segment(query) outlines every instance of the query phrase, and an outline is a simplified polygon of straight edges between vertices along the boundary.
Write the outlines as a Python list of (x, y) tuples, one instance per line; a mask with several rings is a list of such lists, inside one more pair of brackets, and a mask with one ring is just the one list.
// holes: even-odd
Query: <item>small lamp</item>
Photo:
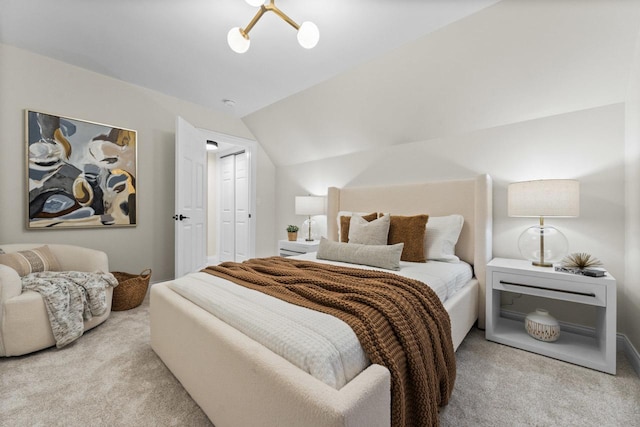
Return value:
[(509, 184), (508, 189), (508, 217), (539, 217), (539, 225), (533, 226), (524, 231), (521, 235), (518, 242), (519, 249), (523, 257), (532, 261), (534, 266), (551, 267), (556, 262), (560, 261), (568, 252), (568, 242), (565, 236), (553, 226), (544, 225), (544, 217), (577, 217), (579, 213), (579, 180), (551, 179), (520, 182)]
[(318, 196), (295, 196), (295, 211), (296, 215), (304, 215), (308, 216), (308, 226), (308, 233), (306, 241), (313, 241), (311, 230), (312, 221), (310, 216), (317, 215), (321, 215), (325, 214), (325, 198)]

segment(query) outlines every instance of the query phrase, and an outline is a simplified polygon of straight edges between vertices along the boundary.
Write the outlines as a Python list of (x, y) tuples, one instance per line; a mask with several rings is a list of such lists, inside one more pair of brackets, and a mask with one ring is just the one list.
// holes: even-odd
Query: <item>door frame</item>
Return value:
[[(257, 157), (257, 141), (205, 129), (199, 128), (206, 138), (219, 142), (236, 146), (236, 149), (222, 150), (216, 154), (216, 159), (233, 153), (238, 151), (243, 150), (247, 153), (248, 168), (249, 174), (249, 212), (250, 216), (249, 220), (250, 227), (249, 258), (255, 258), (256, 238), (256, 219)], [(216, 203), (217, 215), (216, 246), (217, 258), (221, 252), (221, 220), (220, 210), (221, 202), (221, 189), (220, 168), (216, 167)]]

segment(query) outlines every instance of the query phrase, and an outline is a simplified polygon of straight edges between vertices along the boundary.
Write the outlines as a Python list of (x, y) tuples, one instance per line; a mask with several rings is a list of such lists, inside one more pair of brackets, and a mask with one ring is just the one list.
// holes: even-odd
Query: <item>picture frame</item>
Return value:
[(116, 227), (135, 227), (137, 223), (137, 134), (136, 130), (26, 109), (25, 114), (25, 137), (27, 168), (27, 229), (111, 228)]

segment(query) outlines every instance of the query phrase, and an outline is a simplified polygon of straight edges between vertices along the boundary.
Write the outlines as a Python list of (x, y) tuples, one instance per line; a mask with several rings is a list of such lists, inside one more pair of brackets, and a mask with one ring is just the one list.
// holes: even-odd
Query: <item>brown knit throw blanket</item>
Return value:
[(279, 257), (250, 259), (242, 263), (225, 262), (217, 266), (208, 267), (203, 271), (294, 304), (332, 315), (346, 322), (354, 331), (371, 362), (387, 367), (391, 373), (391, 425), (396, 426), (435, 426), (439, 424), (438, 407), (446, 405), (453, 389), (455, 377), (455, 359), (451, 335), (450, 319), (441, 302), (433, 290), (421, 282), (386, 272), (334, 266)]

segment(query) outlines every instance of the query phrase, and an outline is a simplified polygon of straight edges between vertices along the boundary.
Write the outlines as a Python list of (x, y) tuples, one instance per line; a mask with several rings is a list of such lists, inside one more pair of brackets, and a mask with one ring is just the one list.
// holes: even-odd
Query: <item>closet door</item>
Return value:
[(243, 152), (233, 156), (235, 163), (235, 261), (240, 262), (249, 259), (250, 248), (249, 243), (250, 234), (249, 213), (249, 174), (247, 153)]
[(221, 189), (220, 200), (221, 204), (220, 209), (221, 219), (220, 242), (220, 252), (219, 257), (221, 262), (228, 261), (235, 261), (235, 246), (236, 239), (235, 228), (235, 197), (236, 193), (235, 186), (235, 155), (219, 158), (221, 183), (220, 188)]
[(250, 179), (248, 155), (246, 151), (221, 157), (219, 162), (221, 170), (221, 237), (220, 262), (231, 261), (241, 262), (250, 258), (250, 234), (249, 191)]

